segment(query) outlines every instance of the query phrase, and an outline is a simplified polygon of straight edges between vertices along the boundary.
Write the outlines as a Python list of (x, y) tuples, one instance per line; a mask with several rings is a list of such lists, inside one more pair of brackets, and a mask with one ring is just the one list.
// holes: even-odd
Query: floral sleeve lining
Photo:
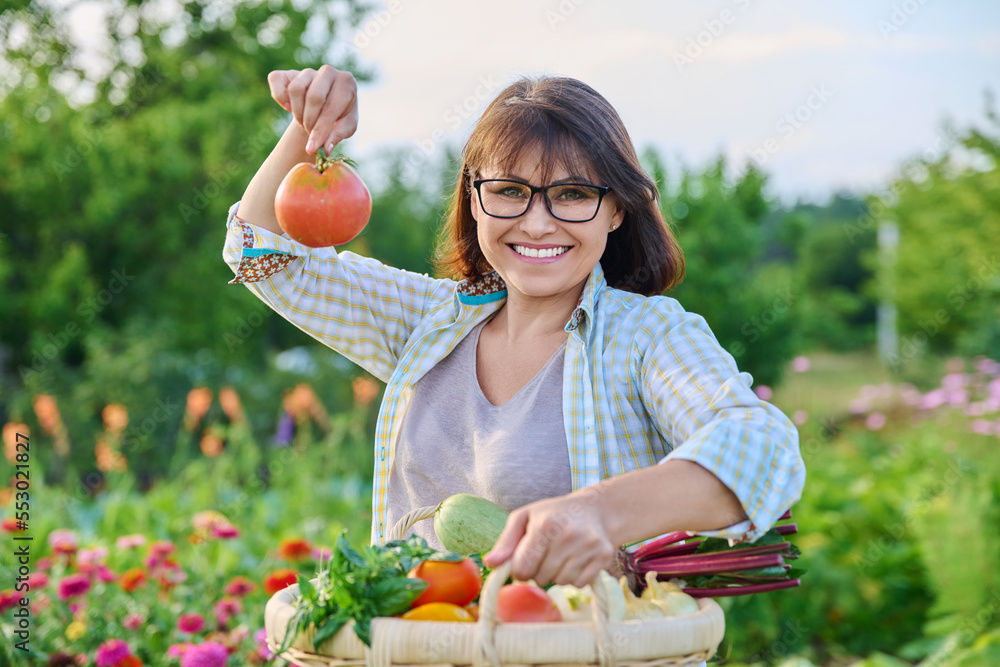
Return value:
[(254, 247), (254, 234), (251, 226), (234, 215), (235, 221), (239, 223), (242, 231), (243, 245), (241, 260), (235, 276), (228, 284), (248, 283), (260, 281), (284, 269), (296, 256), (282, 251)]

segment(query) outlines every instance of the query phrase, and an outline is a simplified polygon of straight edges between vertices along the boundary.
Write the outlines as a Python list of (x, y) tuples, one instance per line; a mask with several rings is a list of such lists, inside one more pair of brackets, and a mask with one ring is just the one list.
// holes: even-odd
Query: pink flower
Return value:
[(975, 419), (970, 424), (970, 430), (975, 433), (983, 435), (991, 435), (994, 433), (995, 425), (992, 421), (981, 419)]
[(94, 548), (81, 549), (77, 555), (77, 562), (80, 564), (97, 564), (102, 563), (109, 553), (106, 548), (99, 546)]
[(233, 525), (229, 523), (217, 523), (212, 525), (211, 530), (212, 536), (222, 539), (228, 539), (238, 537), (240, 533), (238, 529)]
[(980, 372), (987, 375), (994, 375), (1000, 372), (1000, 363), (986, 357), (978, 357), (975, 363), (975, 368)]
[(258, 655), (265, 661), (272, 659), (274, 656), (273, 652), (268, 647), (266, 642), (267, 638), (266, 628), (260, 628), (253, 636), (255, 641), (258, 642)]
[(224, 597), (215, 604), (214, 608), (214, 612), (218, 625), (223, 628), (225, 627), (231, 618), (242, 612), (242, 605), (238, 599), (230, 597)]
[(52, 567), (53, 563), (53, 559), (47, 556), (38, 559), (35, 566), (37, 571), (47, 571)]
[(945, 400), (945, 392), (941, 389), (935, 389), (922, 396), (920, 403), (920, 408), (925, 410), (937, 408), (944, 404)]
[(878, 430), (884, 427), (886, 423), (886, 418), (884, 414), (880, 412), (871, 412), (866, 419), (866, 427), (870, 430)]
[(146, 622), (143, 616), (137, 613), (129, 613), (124, 618), (122, 623), (125, 628), (133, 631), (139, 629)]
[(179, 657), (183, 655), (193, 644), (186, 642), (183, 643), (173, 644), (169, 646), (167, 651), (167, 655), (171, 657)]
[(49, 578), (45, 573), (36, 571), (28, 575), (27, 582), (30, 591), (36, 591), (45, 587), (48, 586)]
[(0, 615), (10, 609), (19, 605), (21, 595), (13, 589), (7, 589), (0, 592)]
[(808, 413), (804, 410), (797, 410), (793, 415), (793, 421), (795, 424), (800, 426), (805, 424), (808, 420)]
[(256, 584), (243, 575), (238, 575), (228, 582), (224, 590), (226, 594), (234, 596), (241, 597), (253, 592), (256, 588)]
[(176, 549), (175, 545), (171, 542), (167, 541), (158, 541), (151, 544), (148, 550), (146, 562), (147, 567), (152, 567), (165, 561), (169, 555), (173, 553)]
[(967, 390), (960, 388), (955, 389), (950, 389), (945, 391), (945, 398), (948, 403), (952, 405), (962, 405), (968, 402), (969, 394)]
[(114, 667), (131, 655), (131, 652), (126, 642), (119, 639), (109, 639), (100, 645), (96, 652), (96, 663), (97, 667)]
[(204, 627), (205, 624), (204, 619), (199, 613), (183, 613), (179, 618), (177, 624), (177, 629), (181, 632), (192, 634), (200, 632)]
[(117, 579), (117, 575), (103, 564), (99, 564), (97, 569), (97, 573), (98, 577), (101, 581), (106, 583), (115, 581)]
[(228, 657), (228, 652), (226, 648), (223, 644), (214, 642), (207, 642), (191, 646), (181, 655), (181, 667), (225, 667)]
[(146, 538), (140, 534), (131, 534), (133, 535), (121, 536), (116, 541), (116, 547), (121, 550), (136, 548), (146, 544)]
[(964, 387), (967, 382), (967, 377), (962, 372), (957, 372), (953, 373), (949, 373), (942, 378), (941, 386), (946, 389), (958, 389)]
[(67, 576), (60, 580), (58, 588), (58, 596), (62, 600), (82, 595), (88, 591), (91, 587), (91, 583), (89, 578), (86, 574), (80, 573), (75, 573)]
[(792, 370), (799, 373), (808, 371), (811, 366), (811, 362), (809, 358), (805, 356), (796, 356), (792, 362)]
[(765, 385), (760, 385), (753, 390), (759, 398), (764, 401), (768, 401), (772, 398), (773, 394), (772, 390), (769, 386)]
[(77, 537), (74, 530), (59, 529), (51, 532), (48, 536), (48, 543), (55, 553), (74, 554), (77, 549)]

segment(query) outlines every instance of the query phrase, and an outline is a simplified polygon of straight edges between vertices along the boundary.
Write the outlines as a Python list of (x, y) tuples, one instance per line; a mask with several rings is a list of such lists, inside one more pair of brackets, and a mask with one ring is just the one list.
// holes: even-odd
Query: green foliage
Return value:
[[(874, 228), (851, 232), (860, 215), (865, 215), (866, 211), (862, 202), (852, 199), (856, 208), (853, 216), (823, 218), (804, 211), (800, 213), (808, 222), (798, 223), (805, 227), (798, 238), (796, 265), (796, 281), (804, 292), (801, 308), (802, 335), (814, 345), (834, 350), (849, 350), (873, 344), (875, 329), (875, 301), (864, 289), (873, 278), (873, 273), (863, 259), (876, 251), (876, 234)], [(838, 209), (836, 202), (831, 202), (830, 210)], [(841, 202), (849, 201), (841, 196)]]
[[(906, 344), (901, 349), (901, 355), (920, 355), (928, 351), (955, 351), (968, 356), (983, 354), (1000, 357), (1000, 263), (1000, 159), (1000, 137), (975, 129), (956, 134), (957, 145), (935, 160), (917, 160), (889, 186), (893, 197), (888, 204), (873, 198), (871, 206), (898, 222), (900, 233), (898, 260), (890, 276), (895, 288), (900, 331)], [(1000, 121), (989, 99), (986, 113), (994, 128), (1000, 128)]]
[[(334, 14), (357, 12), (353, 0), (339, 2), (238, 4), (230, 11), (214, 0), (184, 3), (182, 15), (164, 25), (135, 5), (108, 7), (107, 28), (115, 49), (110, 74), (97, 81), (94, 101), (75, 103), (54, 88), (55, 82), (70, 80), (82, 91), (85, 73), (73, 67), (61, 37), (46, 26), (64, 23), (66, 15), (9, 11), (0, 18), (0, 26), (28, 25), (31, 44), (17, 49), (7, 41), (5, 54), (15, 66), (8, 75), (22, 84), (8, 86), (0, 103), (0, 206), (6, 211), (0, 241), (0, 289), (9, 296), (0, 305), (0, 337), (8, 347), (18, 381), (45, 370), (56, 357), (74, 366), (86, 362), (87, 341), (102, 326), (119, 329), (127, 319), (153, 324), (171, 349), (191, 353), (206, 347), (218, 358), (233, 359), (233, 351), (223, 338), (256, 303), (246, 290), (227, 286), (231, 273), (219, 257), (225, 214), (277, 140), (277, 122), (285, 115), (268, 97), (266, 77), (270, 70), (320, 65), (330, 40), (344, 28)], [(240, 352), (261, 353), (275, 343), (290, 345), (303, 339), (292, 328), (280, 326), (248, 341)], [(307, 23), (316, 43), (302, 44)], [(344, 61), (362, 80), (366, 73)]]
[(788, 265), (766, 259), (767, 239), (761, 225), (772, 204), (765, 195), (766, 176), (751, 167), (734, 180), (727, 175), (725, 160), (721, 157), (700, 175), (684, 168), (675, 191), (667, 187), (665, 169), (653, 150), (644, 154), (651, 173), (660, 185), (665, 217), (676, 227), (676, 234), (686, 259), (686, 278), (671, 294), (686, 308), (704, 317), (721, 345), (732, 354), (741, 370), (751, 373), (757, 384), (772, 384), (778, 381), (788, 360), (794, 356), (797, 345), (797, 308), (803, 294), (792, 283)]

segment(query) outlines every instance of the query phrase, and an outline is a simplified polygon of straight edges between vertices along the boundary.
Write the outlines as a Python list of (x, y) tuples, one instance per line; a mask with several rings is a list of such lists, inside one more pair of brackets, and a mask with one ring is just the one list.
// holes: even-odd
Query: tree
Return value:
[[(272, 345), (301, 343), (306, 336), (274, 318), (242, 335), (248, 314), (261, 306), (246, 289), (226, 285), (232, 274), (220, 257), (226, 213), (277, 140), (284, 113), (269, 98), (265, 79), (269, 70), (320, 66), (366, 9), (356, 0), (244, 3), (221, 0), (193, 0), (181, 3), (175, 16), (163, 19), (137, 0), (102, 4), (110, 47), (97, 74), (86, 67), (70, 37), (67, 18), (76, 4), (58, 5), (33, 0), (19, 7), (5, 5), (0, 18), (0, 138), (0, 292), (0, 340), (3, 344), (0, 403), (9, 415), (26, 416), (31, 394), (49, 390), (70, 397), (75, 415), (65, 415), (82, 434), (99, 427), (98, 409), (106, 403), (127, 398), (134, 419), (141, 421), (163, 400), (178, 401), (193, 382), (220, 382), (229, 366), (247, 359), (261, 361)], [(364, 80), (368, 75), (347, 56), (338, 63)], [(156, 435), (168, 449), (174, 429), (162, 427)], [(129, 359), (129, 364), (94, 365), (109, 359)]]
[[(914, 160), (890, 185), (888, 202), (872, 197), (870, 207), (885, 210), (885, 216), (898, 222), (900, 237), (897, 260), (892, 273), (899, 315), (900, 361), (931, 351), (1000, 357), (1000, 184), (1000, 138), (974, 128), (956, 134), (957, 144), (936, 160)], [(986, 114), (991, 125), (1000, 129), (1000, 121), (988, 95)]]

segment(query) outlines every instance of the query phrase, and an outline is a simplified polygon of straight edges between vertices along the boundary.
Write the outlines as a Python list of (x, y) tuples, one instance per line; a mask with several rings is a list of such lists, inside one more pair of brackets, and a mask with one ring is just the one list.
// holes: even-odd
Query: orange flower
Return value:
[(132, 592), (147, 582), (147, 576), (144, 570), (140, 568), (132, 568), (127, 570), (120, 576), (119, 581), (120, 585), (125, 592)]
[(287, 587), (297, 583), (297, 571), (290, 568), (279, 568), (269, 573), (264, 579), (263, 583), (265, 591), (268, 595), (272, 595)]
[(187, 430), (193, 431), (205, 416), (208, 412), (211, 406), (213, 394), (209, 388), (205, 387), (199, 387), (191, 390), (188, 394), (184, 421), (184, 425)]
[(309, 414), (316, 399), (315, 395), (310, 385), (306, 383), (301, 383), (283, 396), (283, 406), (286, 411), (298, 420), (303, 419)]
[(352, 382), (352, 387), (355, 401), (359, 406), (364, 407), (370, 405), (379, 393), (379, 384), (376, 380), (363, 376), (355, 378)]
[(111, 471), (120, 472), (124, 472), (127, 468), (127, 463), (126, 459), (122, 453), (112, 448), (104, 438), (100, 438), (95, 445), (95, 454), (98, 468), (102, 471), (107, 472)]
[(212, 431), (208, 431), (203, 436), (200, 442), (200, 448), (204, 455), (211, 457), (218, 457), (223, 451), (224, 447), (224, 443), (222, 439), (215, 435)]
[(116, 663), (115, 667), (144, 667), (142, 662), (140, 658), (134, 655), (130, 654), (123, 659)]
[(231, 386), (226, 386), (221, 389), (219, 393), (219, 400), (222, 407), (223, 411), (233, 423), (243, 421), (244, 417), (243, 411), (239, 397), (236, 391)]
[(128, 424), (128, 412), (126, 407), (121, 404), (113, 403), (104, 407), (102, 411), (102, 418), (105, 430), (109, 433), (116, 435), (122, 433)]
[[(2, 433), (2, 438), (4, 446), (4, 454), (9, 463), (15, 464), (17, 451), (17, 442), (25, 443), (26, 439), (30, 434), (27, 424), (15, 422), (9, 422), (3, 426)], [(23, 438), (17, 438), (19, 433)]]
[(55, 399), (51, 395), (43, 394), (38, 394), (33, 397), (33, 407), (36, 415), (43, 430), (50, 436), (54, 436), (63, 428), (62, 420)]
[(278, 549), (278, 554), (280, 558), (293, 562), (297, 562), (310, 559), (312, 552), (312, 547), (306, 539), (302, 538), (288, 538), (280, 542)]

